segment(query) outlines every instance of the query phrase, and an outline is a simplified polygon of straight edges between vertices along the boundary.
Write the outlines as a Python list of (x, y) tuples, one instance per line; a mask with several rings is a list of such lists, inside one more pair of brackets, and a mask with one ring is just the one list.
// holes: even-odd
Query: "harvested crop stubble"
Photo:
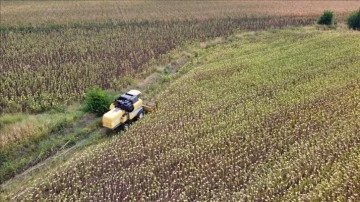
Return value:
[(118, 22), (141, 21), (145, 20), (152, 21), (162, 20), (207, 19), (217, 17), (269, 16), (317, 16), (326, 9), (334, 11), (337, 16), (341, 16), (360, 6), (358, 1), (334, 1), (330, 0), (312, 1), (282, 1), (224, 1), (220, 1), (28, 1), (24, 2), (12, 1), (3, 1), (1, 11), (2, 23), (7, 25), (22, 24), (57, 23), (92, 22), (98, 22), (109, 21)]
[[(216, 201), (299, 200), (349, 200), (358, 201), (360, 188), (359, 179), (360, 140), (359, 136), (360, 110), (360, 76), (358, 56), (359, 33), (353, 32), (319, 31), (300, 29), (257, 33), (255, 38), (253, 33), (242, 35), (239, 40), (212, 50), (209, 54), (197, 59), (204, 61), (202, 65), (196, 60), (184, 67), (196, 66), (193, 70), (171, 84), (161, 95), (162, 100), (159, 110), (135, 124), (130, 131), (107, 142), (90, 148), (77, 156), (46, 179), (38, 181), (15, 199), (29, 200), (97, 200), (149, 201), (186, 200), (195, 201), (212, 200)], [(330, 61), (327, 54), (322, 53), (333, 55)]]

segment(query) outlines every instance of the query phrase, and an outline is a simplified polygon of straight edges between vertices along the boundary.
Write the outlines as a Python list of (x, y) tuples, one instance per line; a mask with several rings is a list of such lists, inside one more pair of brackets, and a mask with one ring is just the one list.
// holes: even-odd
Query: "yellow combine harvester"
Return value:
[(142, 93), (137, 90), (131, 90), (124, 94), (123, 94), (114, 101), (110, 106), (110, 111), (104, 114), (102, 118), (102, 122), (103, 126), (110, 129), (114, 129), (119, 127), (119, 126), (126, 130), (128, 129), (129, 124), (135, 120), (141, 119), (145, 113), (155, 111), (156, 105), (151, 103), (147, 103), (143, 102), (144, 101), (138, 97)]

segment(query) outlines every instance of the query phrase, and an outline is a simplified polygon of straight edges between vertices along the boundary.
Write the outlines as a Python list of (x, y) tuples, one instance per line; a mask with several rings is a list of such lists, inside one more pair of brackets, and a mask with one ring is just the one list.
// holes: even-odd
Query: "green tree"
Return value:
[(101, 116), (102, 115), (107, 111), (108, 111), (108, 108), (112, 101), (112, 99), (104, 90), (97, 88), (93, 88), (89, 90), (88, 90), (86, 94), (84, 106), (84, 111), (96, 114), (97, 116)]
[(333, 25), (334, 23), (334, 15), (333, 11), (327, 10), (319, 17), (319, 18), (317, 22), (318, 24), (323, 25)]
[(360, 8), (359, 10), (351, 13), (347, 19), (347, 23), (349, 28), (352, 29), (356, 30), (360, 30)]

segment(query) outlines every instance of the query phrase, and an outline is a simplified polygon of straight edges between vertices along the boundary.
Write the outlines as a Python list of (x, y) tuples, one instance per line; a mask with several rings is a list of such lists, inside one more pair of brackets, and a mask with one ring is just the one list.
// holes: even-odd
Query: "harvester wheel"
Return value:
[(142, 110), (141, 112), (139, 112), (137, 119), (139, 119), (143, 118), (144, 115)]
[(127, 124), (124, 124), (123, 129), (124, 131), (128, 131), (129, 129), (129, 124), (125, 123)]

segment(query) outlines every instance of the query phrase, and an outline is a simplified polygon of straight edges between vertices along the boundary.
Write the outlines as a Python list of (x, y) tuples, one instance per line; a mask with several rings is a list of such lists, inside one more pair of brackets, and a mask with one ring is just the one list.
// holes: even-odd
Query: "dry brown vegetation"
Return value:
[(110, 21), (131, 21), (152, 20), (189, 19), (193, 18), (200, 19), (206, 19), (216, 17), (241, 16), (247, 15), (248, 16), (275, 16), (317, 16), (325, 10), (333, 10), (337, 15), (341, 15), (350, 11), (360, 6), (359, 1), (334, 1), (327, 0), (323, 1), (225, 1), (49, 1), (9, 2), (2, 2), (1, 17), (2, 15), (2, 24), (14, 25), (12, 24), (41, 23), (51, 22), (58, 23), (81, 22), (91, 21), (89, 22), (109, 20)]
[(360, 183), (360, 124), (360, 87), (359, 54), (360, 34), (356, 32), (320, 31), (316, 30), (296, 29), (247, 34), (240, 36), (240, 40), (220, 47), (216, 47), (207, 54), (183, 67), (190, 71), (170, 84), (159, 97), (160, 106), (157, 112), (149, 115), (134, 125), (127, 133), (117, 136), (112, 140), (87, 149), (77, 155), (68, 163), (54, 172), (46, 179), (40, 179), (16, 196), (16, 200), (33, 201), (39, 200), (64, 201), (68, 200), (91, 201), (296, 201), (360, 201)]
[(74, 1), (64, 2), (60, 1), (16, 2), (2, 2), (1, 17), (1, 42), (0, 53), (2, 57), (0, 68), (2, 72), (0, 76), (0, 112), (42, 112), (57, 106), (82, 100), (85, 89), (96, 86), (115, 90), (133, 83), (133, 78), (153, 71), (148, 65), (149, 61), (156, 59), (176, 48), (195, 41), (202, 41), (217, 37), (226, 37), (232, 34), (237, 30), (261, 30), (269, 28), (279, 28), (289, 26), (300, 26), (312, 24), (316, 19), (315, 13), (325, 8), (332, 9), (339, 14), (348, 11), (357, 4), (353, 2), (313, 1), (287, 3), (283, 1), (270, 2), (266, 1), (230, 1), (200, 2), (188, 1), (184, 2), (176, 1), (163, 2), (153, 1), (139, 1), (125, 2), (107, 1), (103, 2), (93, 1)]
[(279, 28), (287, 26), (299, 26), (308, 25), (314, 22), (318, 14), (324, 9), (333, 9), (337, 15), (342, 15), (358, 5), (358, 2), (348, 1), (295, 1), (291, 3), (284, 1), (106, 1), (3, 1), (1, 5), (1, 33), (0, 38), (1, 42), (0, 53), (2, 57), (0, 63), (0, 113), (23, 112), (42, 112), (57, 106), (81, 100), (87, 88), (96, 86), (115, 90), (133, 83), (133, 79), (154, 70), (146, 65), (153, 59), (157, 59), (162, 55), (182, 45), (198, 40), (202, 41), (216, 37), (225, 37), (230, 35), (236, 30), (260, 30), (270, 28)]
[[(359, 116), (359, 37), (357, 33), (327, 32), (299, 29), (239, 35), (240, 41), (229, 44), (225, 49), (218, 48), (205, 58), (197, 59), (184, 68), (197, 69), (170, 85), (160, 97), (165, 97), (158, 112), (138, 122), (127, 134), (78, 154), (74, 159), (51, 175), (15, 195), (15, 199), (32, 201), (37, 200), (111, 200), (120, 199), (125, 201), (186, 200), (212, 200), (216, 201), (269, 200), (289, 201), (294, 200), (359, 200), (360, 181)], [(134, 77), (148, 74), (153, 70), (148, 64), (154, 59), (158, 59), (168, 52), (186, 44), (221, 37), (225, 38), (240, 30), (261, 30), (313, 24), (324, 10), (333, 10), (338, 20), (342, 20), (345, 15), (360, 5), (357, 1), (76, 1), (1, 1), (0, 112), (40, 112), (65, 104), (81, 100), (86, 89), (95, 86), (117, 90), (132, 83)], [(63, 117), (56, 115), (59, 120), (48, 120), (49, 116), (40, 116), (39, 120), (30, 118), (17, 123), (4, 125), (0, 132), (0, 158), (9, 157), (4, 151), (50, 132)]]

